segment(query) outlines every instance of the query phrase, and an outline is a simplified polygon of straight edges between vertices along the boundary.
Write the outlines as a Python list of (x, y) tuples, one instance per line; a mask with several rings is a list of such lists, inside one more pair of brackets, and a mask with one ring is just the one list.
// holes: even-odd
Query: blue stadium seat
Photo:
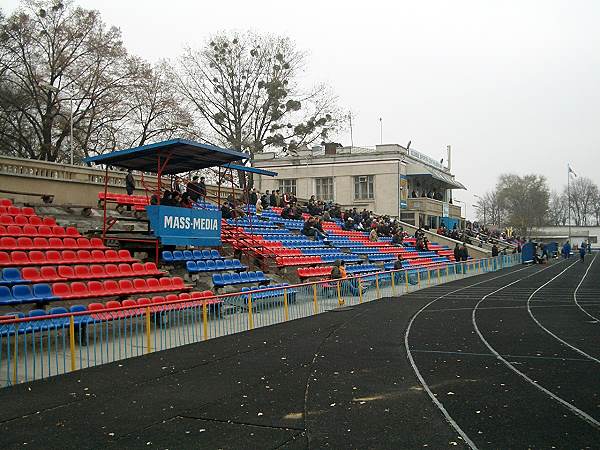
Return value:
[(217, 273), (212, 275), (212, 281), (214, 286), (217, 287), (221, 287), (225, 285), (225, 276), (230, 275), (228, 274), (224, 274), (222, 275)]
[[(240, 284), (242, 283), (241, 279), (240, 274), (236, 273), (234, 273), (230, 275), (231, 279), (231, 283), (229, 284)], [(225, 279), (225, 274), (224, 277)]]
[(217, 270), (215, 261), (208, 259), (210, 260), (206, 260), (206, 265), (207, 271), (215, 271)]
[(188, 250), (184, 250), (183, 253), (184, 260), (189, 261), (194, 259), (192, 251)]
[(225, 270), (225, 264), (223, 260), (219, 259), (215, 260), (216, 270)]
[(33, 297), (37, 300), (53, 300), (56, 298), (53, 294), (52, 289), (50, 285), (45, 283), (39, 283), (33, 285)]
[(245, 267), (241, 264), (241, 263), (239, 259), (233, 259), (233, 267), (237, 269), (240, 269)]
[(214, 249), (213, 248), (210, 252), (211, 254), (211, 258), (214, 259), (220, 259), (221, 257), (221, 256), (218, 250)]
[(199, 272), (204, 272), (208, 271), (208, 269), (205, 261), (201, 260), (200, 261), (196, 261), (196, 265), (198, 273)]
[(211, 253), (209, 249), (203, 249), (202, 252), (202, 258), (205, 259), (211, 259)]
[(0, 279), (0, 284), (10, 284), (23, 283), (27, 283), (28, 281), (22, 278), (20, 270), (17, 268), (4, 268), (2, 271), (2, 275)]
[(257, 281), (266, 281), (267, 279), (262, 271), (256, 271)]
[(186, 268), (189, 273), (196, 273), (198, 272), (198, 268), (196, 262), (194, 261), (186, 261)]
[(234, 268), (234, 261), (229, 259), (225, 260), (224, 259), (224, 263), (225, 269), (229, 270), (233, 270)]
[(9, 304), (13, 303), (13, 298), (11, 290), (8, 287), (4, 286), (0, 286), (0, 304)]
[(26, 303), (35, 300), (32, 293), (30, 286), (26, 285), (15, 285), (12, 289), (13, 299), (18, 303)]
[(198, 260), (204, 259), (203, 258), (202, 251), (200, 250), (193, 250), (192, 255), (193, 253), (193, 259)]
[(171, 251), (163, 251), (162, 253), (162, 257), (163, 261), (170, 263), (173, 262), (173, 255)]
[(176, 250), (172, 252), (174, 262), (175, 261), (183, 261), (184, 259), (183, 252), (178, 250)]
[(255, 281), (250, 279), (250, 274), (254, 275), (254, 273), (252, 272), (242, 272), (239, 274), (240, 282), (243, 283), (248, 283), (253, 281)]
[[(78, 324), (85, 323), (89, 320), (89, 316), (85, 315), (77, 315), (79, 316), (74, 316), (74, 320), (75, 324)], [(83, 305), (74, 305), (70, 307), (70, 312), (75, 313), (80, 312), (87, 311), (87, 308)]]
[[(56, 318), (52, 319), (52, 324), (56, 327), (63, 327), (69, 324), (69, 318), (67, 317), (63, 317), (61, 318)], [(50, 315), (67, 314), (68, 310), (66, 308), (62, 307), (54, 307), (56, 308), (51, 308), (48, 313)]]

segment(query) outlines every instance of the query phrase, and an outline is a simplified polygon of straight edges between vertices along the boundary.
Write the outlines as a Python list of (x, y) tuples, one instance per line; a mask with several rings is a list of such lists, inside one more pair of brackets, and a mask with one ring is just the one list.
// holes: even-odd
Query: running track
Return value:
[(600, 257), (582, 264), (573, 259), (542, 266), (519, 267), (430, 288), (397, 298), (381, 300), (312, 317), (119, 362), (0, 391), (0, 447), (6, 448), (207, 448), (245, 449), (398, 448), (596, 448), (600, 447), (600, 307)]

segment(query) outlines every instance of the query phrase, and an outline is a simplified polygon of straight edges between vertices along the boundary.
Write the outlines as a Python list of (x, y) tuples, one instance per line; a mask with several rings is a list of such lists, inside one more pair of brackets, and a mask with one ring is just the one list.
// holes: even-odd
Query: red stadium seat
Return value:
[(63, 249), (63, 243), (62, 239), (54, 237), (49, 237), (48, 240), (48, 247), (52, 249)]
[(62, 263), (62, 257), (60, 252), (56, 250), (50, 250), (45, 253), (46, 261), (49, 264), (53, 264), (57, 265)]
[(85, 263), (90, 263), (95, 262), (89, 250), (78, 250), (76, 254), (77, 254), (77, 258), (80, 262)]
[(52, 266), (44, 266), (40, 268), (40, 273), (43, 280), (47, 282), (55, 281), (59, 281), (63, 278), (57, 273), (57, 271), (56, 267)]
[(90, 266), (91, 277), (96, 278), (103, 278), (107, 276), (104, 266), (99, 264), (94, 264)]
[(74, 264), (79, 262), (79, 258), (78, 260), (77, 255), (74, 251), (70, 250), (65, 250), (61, 252), (61, 256), (63, 264)]
[(43, 225), (43, 219), (37, 216), (31, 216), (30, 215), (29, 220), (30, 225), (34, 226), (38, 226)]
[(89, 303), (87, 309), (91, 312), (96, 312), (105, 310), (105, 306), (101, 303)]
[(7, 207), (5, 206), (1, 206), (0, 204), (0, 215), (6, 215), (7, 213)]
[(109, 250), (104, 251), (105, 261), (110, 262), (120, 262), (120, 259), (118, 254), (115, 250), (109, 249)]
[[(131, 266), (131, 270), (134, 276), (139, 276), (148, 274), (144, 264), (140, 263), (132, 263)], [(121, 265), (120, 263), (119, 268)]]
[(180, 277), (173, 277), (172, 279), (172, 283), (173, 289), (185, 289), (186, 287), (184, 282), (182, 278)]
[(173, 289), (172, 280), (169, 278), (165, 277), (160, 279), (159, 282), (161, 289), (162, 290), (171, 290)]
[(59, 237), (63, 237), (66, 235), (65, 230), (63, 227), (56, 225), (52, 227), (52, 234), (55, 236)]
[(40, 282), (44, 281), (39, 269), (38, 269), (34, 267), (25, 267), (21, 269), (21, 275), (23, 279), (28, 280), (34, 282)]
[(69, 283), (58, 282), (53, 284), (52, 287), (53, 294), (57, 297), (63, 298), (64, 299), (68, 299), (72, 297), (72, 294)]
[(57, 272), (59, 276), (65, 279), (72, 279), (76, 278), (76, 276), (73, 267), (70, 266), (60, 265)]
[(66, 228), (65, 232), (67, 236), (73, 237), (78, 238), (76, 237), (81, 237), (81, 235), (77, 229), (77, 228), (70, 226)]
[(191, 295), (188, 293), (180, 293), (178, 297), (179, 297), (180, 300), (189, 300), (191, 299)]
[(129, 299), (125, 299), (127, 300), (123, 300), (122, 305), (124, 307), (133, 307), (137, 306), (137, 304), (135, 300)]
[(14, 225), (14, 220), (12, 216), (8, 215), (3, 215), (1, 216), (0, 217), (0, 224), (7, 226), (8, 225)]
[(122, 263), (118, 265), (118, 269), (121, 277), (132, 277), (134, 274), (132, 269), (130, 265), (125, 263)]
[(21, 214), (21, 209), (18, 207), (14, 206), (10, 206), (9, 208), (8, 206), (8, 214), (14, 216), (20, 214)]
[(0, 251), (0, 266), (7, 266), (12, 264), (11, 257), (11, 256), (8, 252), (2, 251)]
[(146, 271), (146, 273), (149, 275), (155, 275), (160, 274), (163, 272), (159, 270), (154, 262), (147, 262), (144, 264)]
[(106, 272), (106, 276), (112, 278), (117, 278), (121, 276), (118, 266), (115, 264), (106, 264), (104, 267)]
[[(29, 255), (25, 252), (21, 251), (15, 251), (11, 253), (11, 260), (12, 264), (17, 266), (24, 265), (29, 265), (30, 263)], [(36, 252), (31, 252), (34, 253)]]
[(11, 234), (7, 232), (7, 226), (3, 225), (0, 225), (0, 236), (3, 236)]
[(91, 252), (91, 256), (94, 262), (98, 263), (107, 262), (105, 255), (105, 253), (101, 250), (92, 250)]
[(32, 225), (24, 225), (21, 230), (21, 234), (25, 236), (28, 236), (33, 237), (38, 236), (38, 228)]
[(47, 239), (42, 237), (37, 237), (33, 238), (33, 248), (40, 249), (45, 249), (43, 250), (50, 248), (49, 243)]
[(149, 306), (151, 305), (151, 301), (149, 298), (143, 297), (141, 297), (137, 299), (137, 305), (142, 306)]
[(21, 209), (21, 214), (25, 215), (26, 216), (35, 216), (35, 211), (33, 208), (29, 207), (24, 207), (22, 208)]
[(160, 284), (158, 280), (154, 278), (148, 278), (146, 281), (148, 288), (148, 292), (156, 292), (161, 290), (161, 288)]
[(95, 298), (102, 297), (106, 295), (106, 291), (104, 285), (99, 281), (90, 281), (87, 286), (88, 286), (89, 293), (90, 297)]
[(91, 249), (92, 246), (89, 239), (85, 238), (78, 238), (76, 242), (79, 249)]
[(122, 306), (120, 302), (115, 300), (111, 300), (111, 301), (106, 302), (106, 309), (120, 308)]
[[(33, 242), (31, 238), (27, 237), (18, 237), (17, 240), (17, 246), (19, 249), (26, 250), (30, 250), (34, 248)], [(3, 239), (4, 238), (0, 238), (1, 239)]]
[(19, 248), (18, 245), (17, 241), (18, 240), (13, 237), (6, 236), (0, 238), (0, 249), (5, 250), (16, 250)]
[(139, 278), (137, 278), (133, 280), (133, 286), (136, 292), (150, 292), (145, 279)]
[(73, 297), (80, 298), (86, 298), (90, 296), (90, 294), (87, 286), (84, 282), (75, 282), (71, 283), (71, 290)]
[(70, 237), (64, 237), (62, 240), (64, 249), (78, 249), (79, 247), (76, 240), (74, 238)]
[(89, 266), (85, 265), (76, 265), (74, 268), (75, 276), (76, 278), (81, 279), (87, 279), (91, 278), (91, 274)]
[(128, 262), (135, 261), (135, 259), (133, 258), (128, 250), (120, 250), (118, 251), (119, 259), (124, 262)]
[(103, 241), (99, 238), (91, 238), (90, 241), (91, 246), (94, 248), (100, 249), (105, 248)]
[(29, 221), (27, 217), (23, 215), (16, 215), (14, 218), (14, 223), (17, 225), (23, 226), (29, 224)]
[(104, 289), (107, 295), (116, 295), (120, 293), (120, 290), (119, 285), (116, 281), (112, 280), (107, 280), (103, 282)]
[(38, 227), (38, 233), (40, 236), (44, 236), (48, 237), (52, 236), (52, 229), (48, 226), (43, 225)]
[(122, 294), (130, 294), (135, 293), (135, 290), (132, 281), (127, 279), (123, 279), (118, 281), (119, 288)]
[(179, 299), (178, 295), (174, 294), (169, 294), (165, 296), (165, 300), (168, 302), (178, 301)]
[(44, 225), (51, 227), (56, 225), (56, 220), (52, 217), (44, 217), (42, 220)]

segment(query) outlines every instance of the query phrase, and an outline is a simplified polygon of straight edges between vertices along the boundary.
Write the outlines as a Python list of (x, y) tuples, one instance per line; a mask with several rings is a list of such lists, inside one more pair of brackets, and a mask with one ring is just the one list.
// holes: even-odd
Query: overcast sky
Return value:
[[(106, 23), (120, 27), (128, 51), (153, 61), (163, 58), (176, 58), (184, 45), (200, 45), (216, 30), (245, 29), (289, 35), (307, 54), (307, 80), (327, 82), (338, 95), (340, 104), (354, 113), (354, 145), (372, 146), (380, 142), (379, 117), (383, 119), (383, 143), (412, 143), (412, 147), (438, 159), (444, 157), (448, 143), (453, 147), (453, 171), (470, 192), (455, 191), (455, 198), (469, 202), (468, 216), (472, 216), (473, 194), (481, 194), (492, 188), (501, 173), (544, 173), (553, 188), (561, 188), (566, 182), (566, 166), (569, 161), (576, 172), (600, 182), (600, 1), (564, 1), (369, 1), (356, 6), (351, 1), (239, 1), (77, 0), (81, 6), (100, 10)], [(18, 4), (16, 0), (3, 0), (3, 10), (10, 14)], [(337, 140), (348, 146), (350, 132), (340, 135)]]

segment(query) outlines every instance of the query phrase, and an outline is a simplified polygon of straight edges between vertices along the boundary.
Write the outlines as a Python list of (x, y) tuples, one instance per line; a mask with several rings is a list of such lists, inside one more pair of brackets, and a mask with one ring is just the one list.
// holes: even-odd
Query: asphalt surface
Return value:
[(0, 390), (0, 448), (72, 448), (333, 449), (426, 448), (600, 448), (600, 318), (600, 258), (583, 264), (570, 260), (542, 266), (519, 267), (438, 286), (393, 299), (385, 299), (251, 331)]

